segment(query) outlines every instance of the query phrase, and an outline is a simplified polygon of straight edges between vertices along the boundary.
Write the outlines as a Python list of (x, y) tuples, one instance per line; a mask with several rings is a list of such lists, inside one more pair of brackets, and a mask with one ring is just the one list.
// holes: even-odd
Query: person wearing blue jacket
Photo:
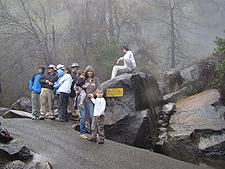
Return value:
[(40, 113), (40, 97), (41, 89), (41, 85), (38, 80), (39, 80), (40, 77), (44, 74), (45, 68), (44, 66), (40, 66), (38, 69), (38, 74), (34, 74), (30, 80), (29, 83), (29, 88), (31, 92), (32, 109), (32, 116), (33, 114), (32, 120), (39, 119)]
[(56, 89), (57, 99), (57, 107), (58, 105), (58, 101), (60, 93), (58, 90), (59, 87), (61, 86), (59, 82), (62, 77), (64, 74), (63, 75), (63, 71), (64, 70), (60, 69), (58, 71), (57, 69), (58, 79), (56, 83), (55, 83), (53, 87)]

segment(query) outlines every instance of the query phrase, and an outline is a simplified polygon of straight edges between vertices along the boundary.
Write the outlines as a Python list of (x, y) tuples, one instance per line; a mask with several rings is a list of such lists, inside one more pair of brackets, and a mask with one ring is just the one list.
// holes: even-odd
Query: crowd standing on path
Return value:
[[(91, 137), (87, 139), (90, 141), (97, 142), (97, 133), (99, 136), (99, 144), (103, 144), (105, 136), (104, 131), (104, 123), (106, 102), (102, 95), (104, 95), (103, 91), (100, 87), (100, 83), (99, 79), (95, 76), (95, 72), (92, 66), (88, 65), (84, 71), (79, 69), (79, 64), (75, 62), (71, 65), (71, 69), (59, 63), (56, 68), (55, 65), (51, 64), (47, 67), (48, 72), (44, 73), (45, 71), (45, 67), (41, 65), (38, 69), (38, 74), (33, 75), (29, 83), (29, 87), (31, 92), (32, 108), (32, 113), (33, 117), (32, 120), (44, 120), (46, 115), (47, 103), (50, 115), (49, 116), (50, 120), (55, 120), (59, 122), (68, 122), (72, 115), (75, 119), (80, 120), (80, 137), (87, 140), (85, 123), (86, 117), (86, 112), (87, 112), (89, 120), (90, 131)], [(117, 65), (113, 67), (111, 79), (115, 78), (117, 73), (132, 72), (136, 67), (136, 63), (134, 59), (133, 54), (126, 46), (122, 46), (121, 50), (125, 55), (118, 60), (117, 63), (118, 65), (120, 61), (124, 61), (124, 66), (117, 66)], [(58, 117), (55, 119), (54, 112), (54, 107), (53, 109), (55, 94), (57, 98)], [(78, 105), (79, 112), (75, 110)], [(70, 110), (68, 113), (68, 109)]]

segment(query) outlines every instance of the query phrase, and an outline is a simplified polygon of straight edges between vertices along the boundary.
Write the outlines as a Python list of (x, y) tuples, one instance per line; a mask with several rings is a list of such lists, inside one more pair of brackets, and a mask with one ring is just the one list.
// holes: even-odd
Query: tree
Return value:
[[(57, 12), (55, 8), (55, 4), (51, 0), (45, 1), (39, 1), (17, 0), (11, 0), (3, 1), (5, 0), (0, 0), (0, 44), (1, 48), (0, 53), (1, 59), (0, 61), (1, 65), (0, 70), (2, 74), (2, 83), (4, 88), (3, 91), (5, 95), (5, 93), (9, 94), (3, 98), (2, 100), (8, 100), (9, 104), (17, 98), (16, 94), (22, 95), (26, 93), (27, 89), (27, 83), (30, 77), (29, 73), (34, 73), (37, 69), (40, 64), (47, 65), (51, 63), (55, 63), (57, 59), (55, 57), (56, 49), (56, 45), (60, 38), (59, 34), (54, 26), (54, 17)], [(21, 91), (19, 92), (15, 92), (13, 91)], [(13, 100), (10, 98), (14, 98)], [(27, 69), (29, 72), (28, 74)]]
[(109, 79), (111, 74), (112, 68), (115, 64), (118, 59), (120, 48), (120, 46), (116, 39), (115, 35), (114, 35), (111, 37), (103, 37), (98, 33), (94, 34), (91, 40), (92, 43), (91, 48), (92, 59), (95, 63), (97, 65), (101, 65), (99, 66), (98, 67), (98, 73), (103, 81)]
[(170, 62), (171, 68), (175, 68), (177, 64), (176, 60), (177, 62), (178, 57), (185, 57), (186, 61), (188, 59), (187, 52), (185, 49), (186, 48), (188, 44), (185, 39), (184, 32), (184, 31), (188, 31), (190, 30), (189, 26), (193, 24), (195, 24), (194, 23), (193, 19), (188, 16), (185, 12), (186, 7), (190, 6), (191, 0), (143, 0), (144, 2), (153, 7), (156, 8), (154, 13), (155, 13), (154, 19), (158, 21), (160, 25), (159, 34), (159, 38), (163, 39), (162, 40), (162, 46), (166, 46), (169, 54), (170, 56)]
[[(213, 55), (219, 57), (218, 61), (215, 61), (215, 71), (217, 75), (216, 76), (216, 77), (212, 83), (216, 88), (221, 89), (224, 82), (223, 81), (224, 78), (223, 78), (225, 74), (225, 39), (219, 38), (221, 37), (216, 37), (214, 41), (214, 43), (215, 43), (217, 47), (215, 48), (214, 49)], [(225, 34), (225, 29), (224, 32)]]

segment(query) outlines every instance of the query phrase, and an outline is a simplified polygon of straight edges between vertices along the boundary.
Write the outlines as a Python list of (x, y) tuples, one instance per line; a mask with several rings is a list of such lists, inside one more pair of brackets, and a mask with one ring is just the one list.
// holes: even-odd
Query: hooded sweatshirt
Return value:
[(62, 77), (64, 74), (63, 75), (63, 70), (60, 69), (56, 71), (59, 73), (57, 82), (56, 83), (53, 87), (56, 89), (56, 94), (60, 94), (60, 91), (59, 93), (58, 89), (60, 86), (59, 82)]
[(29, 87), (30, 91), (32, 91), (36, 93), (37, 94), (39, 94), (41, 91), (42, 86), (41, 85), (38, 80), (39, 80), (40, 77), (44, 74), (45, 68), (44, 66), (41, 66), (37, 69), (42, 69), (42, 75), (41, 73), (39, 74), (34, 74), (32, 78), (30, 79), (29, 83)]
[[(87, 98), (88, 94), (95, 94), (96, 89), (99, 88), (100, 88), (100, 82), (98, 78), (96, 77), (95, 76), (95, 72), (92, 66), (91, 67), (90, 65), (86, 67), (85, 72), (85, 83), (86, 87), (88, 85), (87, 89), (86, 90), (86, 95), (87, 95), (85, 99), (83, 100), (86, 102), (91, 102), (91, 100), (88, 96)], [(90, 82), (87, 75), (87, 71), (88, 72), (91, 71), (93, 72), (92, 80)]]

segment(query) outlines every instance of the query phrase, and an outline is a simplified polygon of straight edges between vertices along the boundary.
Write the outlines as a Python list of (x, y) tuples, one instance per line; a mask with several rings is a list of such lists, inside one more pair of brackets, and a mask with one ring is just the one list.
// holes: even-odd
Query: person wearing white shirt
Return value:
[(104, 142), (105, 135), (104, 134), (104, 121), (105, 117), (104, 110), (105, 112), (106, 103), (105, 99), (103, 97), (103, 89), (100, 88), (96, 90), (96, 94), (97, 98), (95, 99), (93, 98), (93, 94), (89, 94), (88, 97), (90, 97), (92, 102), (93, 102), (95, 106), (94, 109), (94, 116), (92, 122), (92, 127), (91, 125), (92, 131), (92, 136), (89, 138), (87, 139), (90, 141), (97, 142), (97, 134), (99, 134), (99, 144), (103, 144)]
[(136, 67), (136, 63), (132, 52), (125, 46), (122, 46), (121, 49), (122, 51), (125, 55), (122, 57), (118, 59), (117, 63), (118, 65), (120, 61), (124, 61), (124, 66), (117, 66), (119, 65), (114, 66), (112, 72), (111, 79), (115, 78), (117, 73), (119, 72), (122, 73), (127, 73), (125, 72), (129, 73), (133, 71)]
[(69, 118), (67, 110), (69, 94), (71, 93), (72, 77), (70, 74), (71, 74), (71, 72), (70, 68), (66, 67), (62, 68), (64, 74), (60, 80), (59, 83), (61, 85), (58, 89), (58, 90), (60, 93), (59, 98), (58, 115), (58, 122), (68, 122), (69, 120)]

